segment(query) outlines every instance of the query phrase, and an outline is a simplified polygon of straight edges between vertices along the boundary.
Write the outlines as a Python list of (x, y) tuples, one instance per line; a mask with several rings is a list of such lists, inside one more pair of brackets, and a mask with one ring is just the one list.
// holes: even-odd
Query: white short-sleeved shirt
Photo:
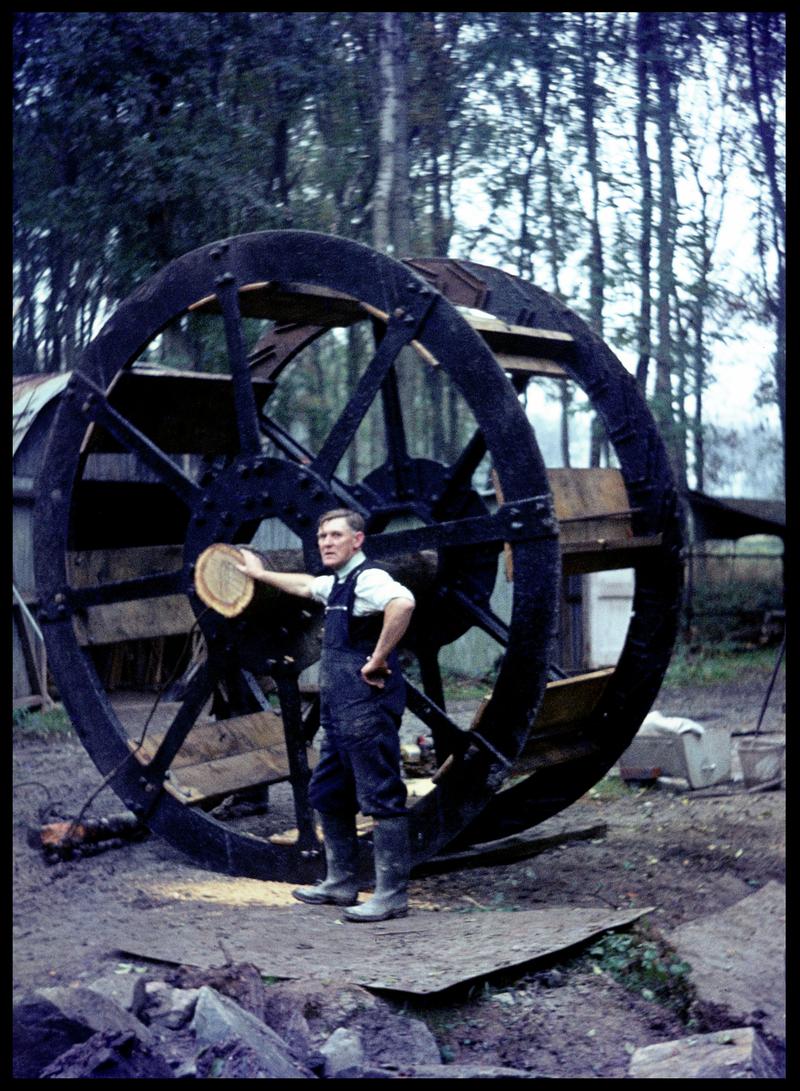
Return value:
[[(393, 599), (400, 598), (416, 603), (411, 591), (393, 578), (390, 574), (380, 569), (368, 568), (357, 577), (353, 609), (354, 616), (367, 616), (371, 614), (383, 612), (387, 604)], [(311, 587), (311, 598), (326, 605), (336, 579), (342, 580), (357, 567), (366, 560), (364, 553), (360, 550), (335, 574), (316, 576)]]

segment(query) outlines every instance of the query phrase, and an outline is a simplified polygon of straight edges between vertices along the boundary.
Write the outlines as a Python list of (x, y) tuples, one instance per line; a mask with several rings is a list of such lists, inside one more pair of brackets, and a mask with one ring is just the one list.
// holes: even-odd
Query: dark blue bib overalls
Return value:
[(319, 762), (311, 778), (309, 793), (311, 805), (322, 814), (361, 814), (386, 818), (404, 815), (407, 792), (401, 774), (399, 727), (405, 703), (405, 689), (396, 652), (387, 659), (392, 672), (382, 689), (369, 685), (361, 678), (360, 671), (374, 647), (382, 625), (382, 613), (363, 618), (353, 618), (356, 579), (370, 562), (363, 562), (342, 581), (335, 581), (326, 607), (320, 671), (321, 725), (324, 733)]

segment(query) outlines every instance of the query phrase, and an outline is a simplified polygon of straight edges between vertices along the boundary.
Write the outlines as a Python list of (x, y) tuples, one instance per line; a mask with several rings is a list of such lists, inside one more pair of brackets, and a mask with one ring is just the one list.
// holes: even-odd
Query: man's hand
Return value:
[(262, 563), (258, 557), (250, 551), (238, 546), (239, 552), (243, 559), (242, 564), (235, 564), (234, 567), (244, 574), (256, 580), (263, 577), (265, 571)]
[(374, 656), (369, 656), (367, 661), (361, 669), (360, 673), (363, 681), (370, 685), (380, 689), (384, 688), (387, 677), (391, 675), (392, 672), (385, 660), (378, 659)]

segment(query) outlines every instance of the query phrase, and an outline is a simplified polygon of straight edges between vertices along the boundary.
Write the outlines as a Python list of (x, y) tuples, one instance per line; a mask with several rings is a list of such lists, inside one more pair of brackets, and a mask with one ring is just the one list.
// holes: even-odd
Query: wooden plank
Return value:
[[(558, 679), (547, 683), (541, 707), (535, 722), (530, 742), (539, 742), (544, 735), (562, 734), (565, 727), (568, 731), (573, 724), (582, 724), (595, 708), (615, 668), (611, 667), (563, 679)], [(493, 694), (489, 693), (480, 703), (469, 729), (478, 729), (483, 714)]]
[(548, 682), (540, 711), (535, 722), (534, 733), (539, 733), (542, 729), (586, 719), (596, 706), (606, 687), (608, 680), (614, 672), (614, 668), (607, 668), (567, 678)]
[[(187, 805), (194, 805), (239, 791), (290, 779), (290, 770), (281, 716), (275, 713), (265, 711), (224, 720), (198, 723), (193, 727), (170, 766), (170, 776), (164, 787)], [(151, 732), (136, 753), (146, 764), (155, 754), (164, 736), (164, 732)], [(313, 768), (317, 760), (316, 750), (309, 747), (307, 753), (309, 768)]]
[(88, 607), (85, 618), (76, 615), (74, 621), (78, 641), (83, 645), (103, 645), (138, 639), (147, 639), (160, 636), (178, 635), (188, 633), (196, 619), (187, 599), (182, 594), (122, 603)]
[[(170, 595), (88, 607), (85, 617), (76, 614), (75, 625), (79, 642), (84, 645), (100, 645), (129, 640), (187, 633), (196, 621), (187, 598), (182, 595)], [(74, 551), (67, 554), (67, 571), (70, 584), (76, 588), (90, 587), (160, 572), (179, 571), (183, 564), (182, 545), (166, 545)]]
[(528, 775), (541, 769), (548, 769), (558, 764), (566, 764), (572, 761), (582, 759), (598, 753), (598, 745), (580, 733), (580, 725), (575, 724), (575, 737), (564, 736), (558, 740), (552, 737), (541, 740), (529, 740), (523, 752), (514, 763), (513, 776)]
[(529, 858), (557, 845), (576, 840), (588, 840), (604, 837), (607, 832), (607, 823), (599, 820), (593, 823), (579, 822), (561, 817), (546, 820), (530, 830), (490, 842), (475, 844), (464, 850), (442, 854), (416, 866), (413, 873), (415, 877), (442, 873), (474, 867), (485, 867)]
[[(310, 285), (286, 284), (271, 281), (243, 285), (239, 292), (240, 313), (245, 317), (274, 320), (279, 323), (301, 323), (305, 325), (332, 326), (347, 326), (364, 318), (364, 309), (358, 300), (337, 291)], [(196, 313), (211, 314), (221, 314), (221, 309), (216, 295), (211, 295), (189, 306), (189, 310)]]
[(559, 331), (512, 325), (487, 314), (478, 314), (473, 311), (463, 309), (459, 311), (467, 321), (484, 339), (493, 351), (512, 357), (538, 357), (562, 359), (569, 355), (574, 349), (574, 340), (570, 334)]
[(289, 764), (285, 752), (278, 754), (271, 750), (264, 749), (217, 759), (193, 766), (186, 766), (173, 773), (165, 786), (171, 793), (188, 805), (197, 805), (206, 800), (211, 800), (250, 788), (282, 782), (290, 778)]
[(559, 521), (590, 516), (606, 517), (609, 513), (630, 513), (630, 506), (623, 476), (617, 468), (549, 468), (547, 472), (548, 480), (553, 496), (556, 515)]
[(646, 558), (648, 552), (661, 546), (663, 536), (655, 535), (650, 537), (627, 538), (621, 539), (605, 538), (584, 542), (569, 542), (562, 545), (562, 571), (564, 575), (580, 574), (617, 569), (634, 568), (641, 559)]
[(495, 352), (495, 358), (503, 370), (513, 373), (526, 374), (531, 377), (538, 377), (562, 380), (570, 379), (571, 377), (564, 367), (554, 360), (543, 356), (514, 355), (509, 353)]
[[(285, 744), (282, 719), (277, 713), (263, 711), (225, 720), (200, 722), (195, 724), (177, 754), (171, 766), (173, 770), (215, 759), (244, 754), (258, 749), (285, 751)], [(164, 736), (164, 731), (149, 731), (138, 753), (148, 761), (153, 757)]]
[(67, 553), (67, 574), (70, 585), (76, 588), (88, 587), (124, 579), (130, 579), (158, 572), (179, 571), (183, 563), (183, 546), (178, 544), (163, 545), (75, 551)]

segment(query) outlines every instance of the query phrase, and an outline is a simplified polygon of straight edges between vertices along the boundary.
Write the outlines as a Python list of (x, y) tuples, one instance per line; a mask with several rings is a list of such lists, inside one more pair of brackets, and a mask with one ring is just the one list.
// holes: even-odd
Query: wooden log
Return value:
[(86, 845), (95, 845), (101, 842), (116, 839), (134, 840), (146, 836), (147, 830), (139, 818), (127, 812), (102, 818), (88, 818), (79, 822), (71, 821), (52, 822), (28, 831), (28, 843), (33, 847), (42, 848), (50, 858), (69, 858), (74, 850)]
[(237, 569), (236, 565), (242, 563), (242, 554), (234, 547), (220, 542), (206, 548), (197, 559), (194, 576), (195, 588), (202, 601), (217, 612), (228, 618), (237, 616), (242, 613), (253, 600), (255, 589), (255, 581)]

